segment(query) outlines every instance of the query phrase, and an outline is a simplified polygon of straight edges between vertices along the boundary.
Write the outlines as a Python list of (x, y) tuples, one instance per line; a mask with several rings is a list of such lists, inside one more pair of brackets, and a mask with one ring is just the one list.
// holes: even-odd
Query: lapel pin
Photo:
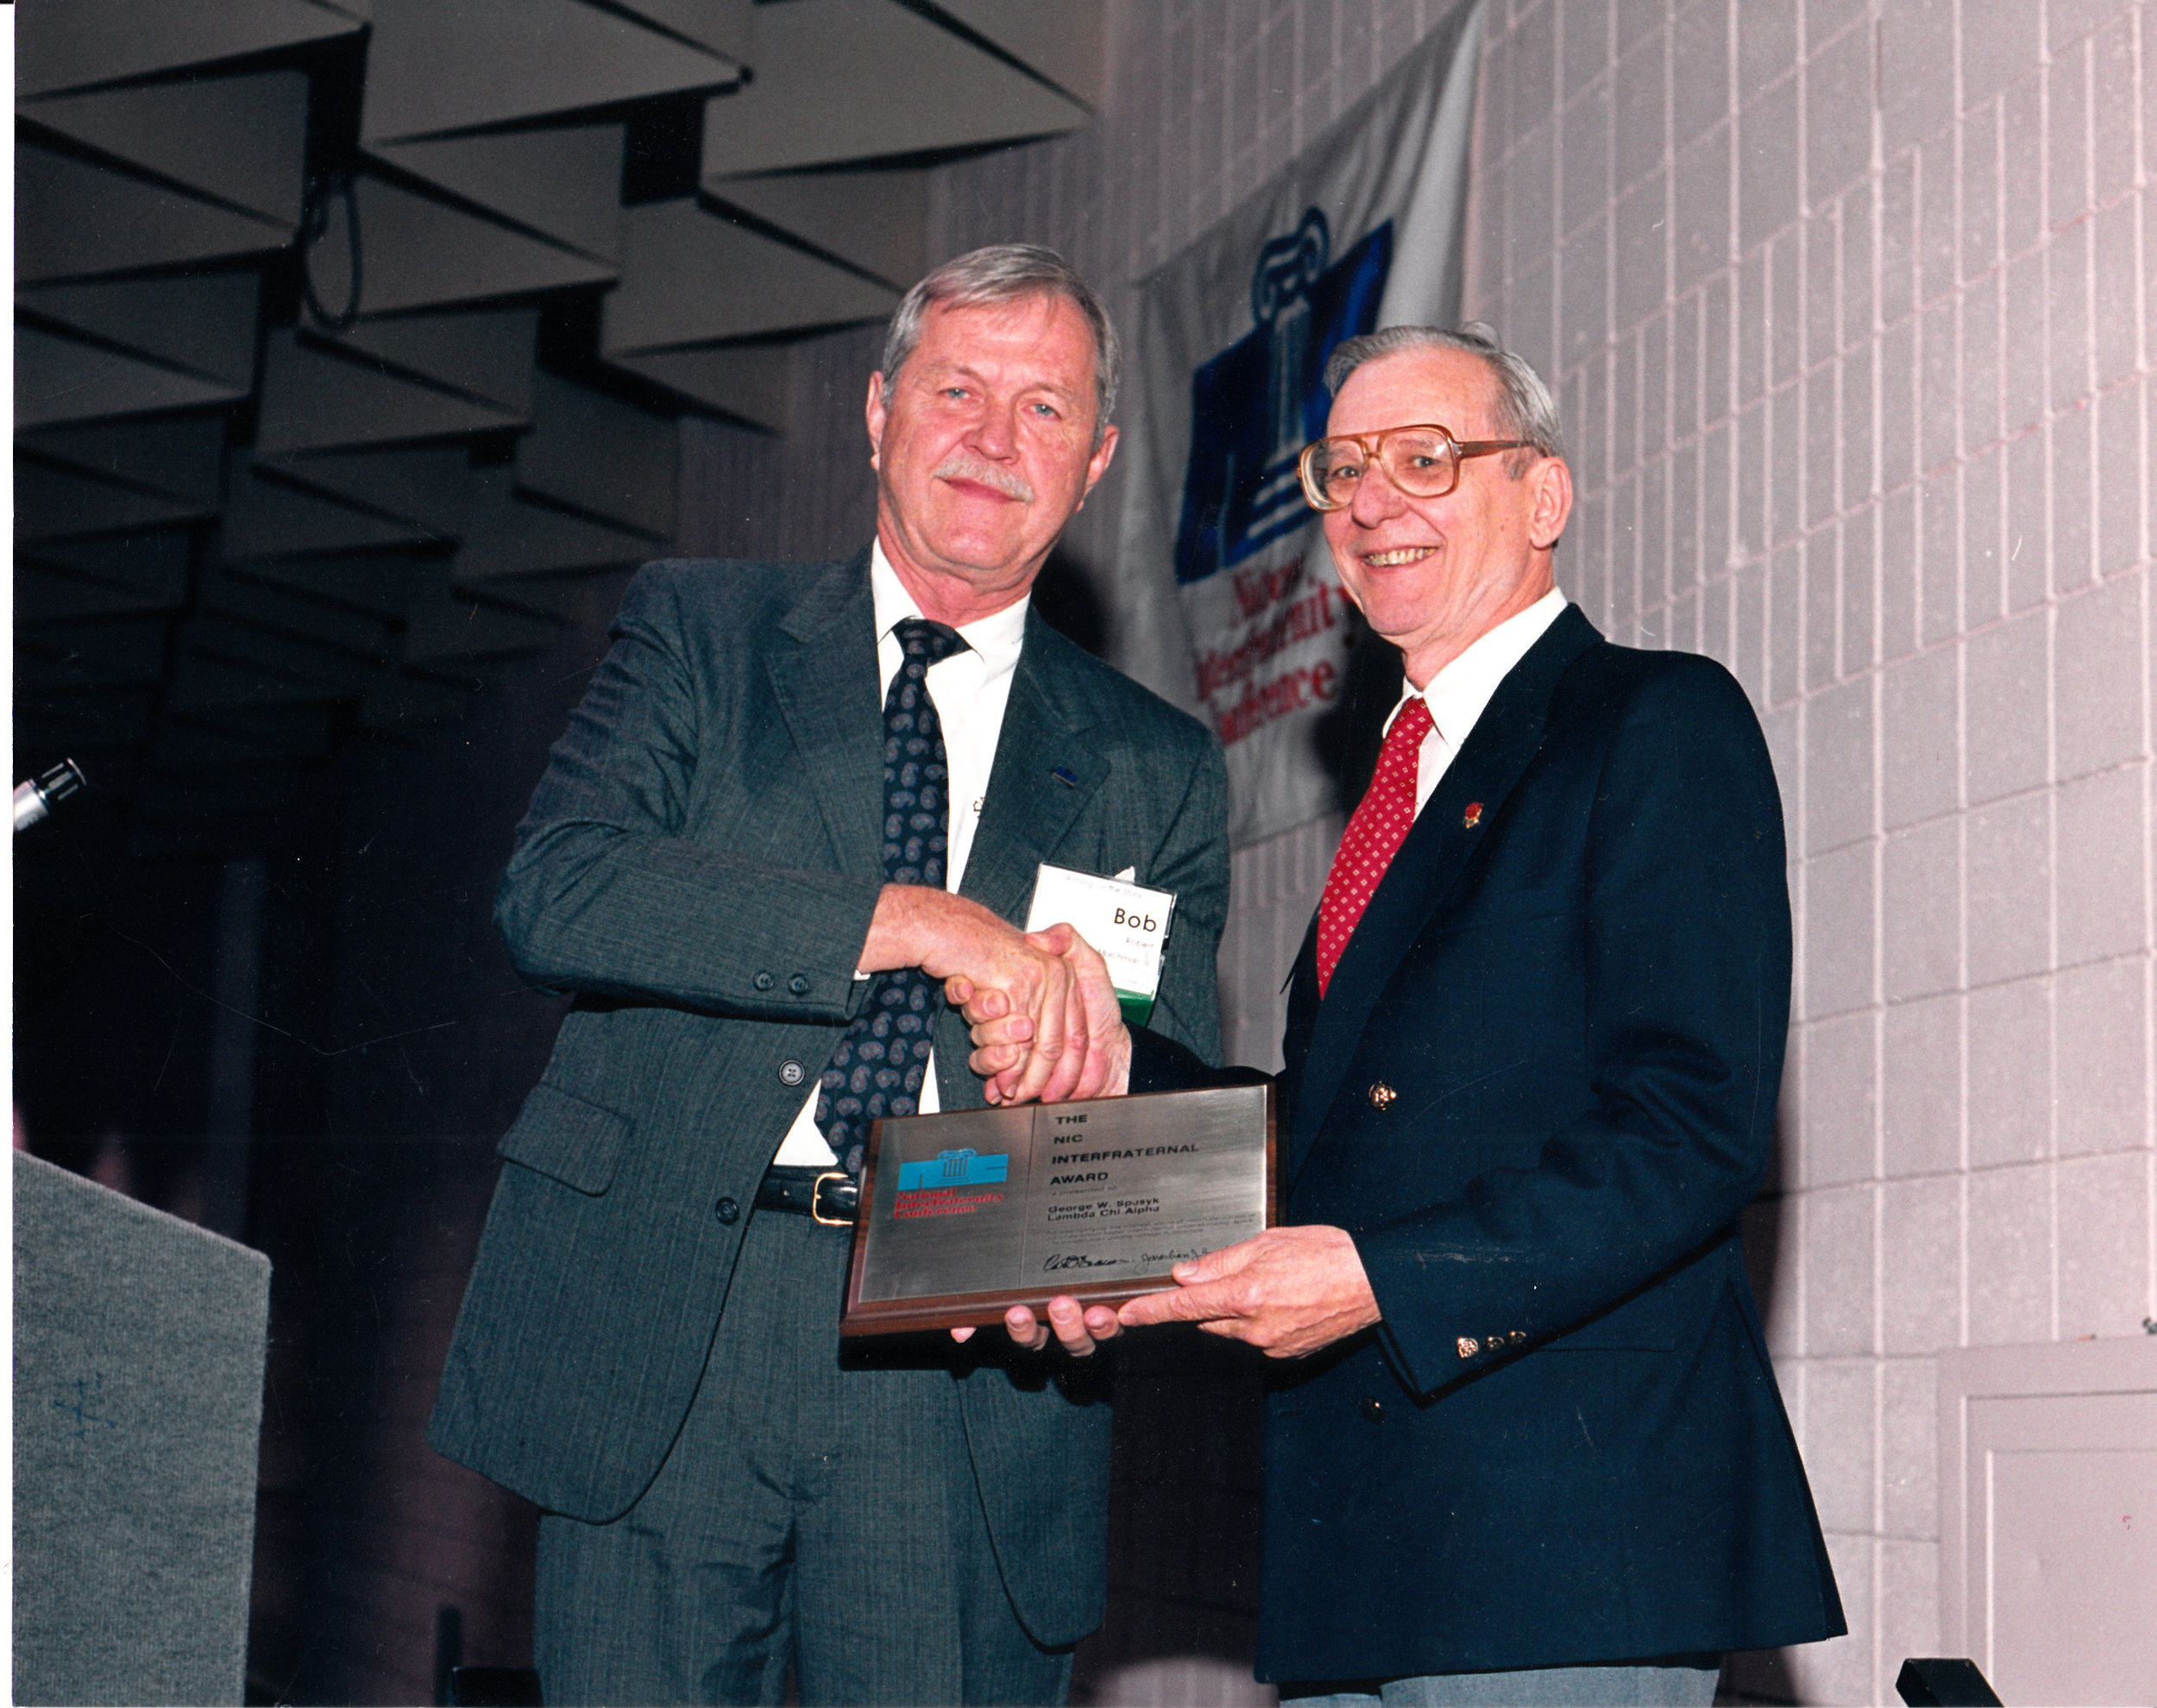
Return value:
[(1471, 801), (1466, 807), (1463, 816), (1463, 829), (1474, 829), (1480, 822), (1483, 810), (1481, 801)]
[(1066, 766), (1059, 765), (1052, 769), (1050, 774), (1053, 778), (1067, 787), (1075, 788), (1078, 780), (1075, 773)]

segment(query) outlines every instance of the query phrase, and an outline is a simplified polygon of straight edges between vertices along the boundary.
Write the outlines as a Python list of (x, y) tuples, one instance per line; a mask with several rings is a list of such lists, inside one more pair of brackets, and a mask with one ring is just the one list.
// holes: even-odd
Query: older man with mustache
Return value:
[(791, 1672), (802, 1703), (1060, 1702), (1072, 1648), (1103, 1612), (1109, 1422), (1076, 1308), (961, 1346), (941, 1335), (842, 1356), (837, 1328), (864, 1143), (873, 1119), (984, 1101), (940, 983), (958, 976), (1031, 1020), (1036, 1045), (1010, 1096), (1090, 1096), (1125, 1077), (1132, 1040), (1073, 974), (1085, 960), (1066, 931), (1029, 940), (1017, 928), (1041, 863), (1120, 873), (1179, 897), (1152, 1027), (1211, 1060), (1218, 1048), (1213, 961), (1228, 890), (1222, 755), (1204, 729), (1075, 649), (1029, 612), (1028, 593), (1057, 537), (1111, 460), (1117, 342), (1092, 292), (1048, 251), (1001, 245), (939, 267), (902, 303), (866, 402), (878, 511), (875, 540), (850, 562), (808, 565), (677, 561), (646, 568), (625, 595), (609, 653), (541, 781), (501, 889), (496, 914), (521, 970), (578, 996), (544, 1076), (501, 1146), (506, 1163), (437, 1398), (436, 1447), (542, 1505), (535, 1644), (548, 1702), (781, 1702)]

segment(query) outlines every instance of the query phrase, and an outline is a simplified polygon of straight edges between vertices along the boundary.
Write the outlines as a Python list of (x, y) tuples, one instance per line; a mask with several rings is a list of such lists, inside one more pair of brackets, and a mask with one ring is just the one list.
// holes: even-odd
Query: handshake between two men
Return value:
[[(887, 885), (875, 911), (859, 970), (866, 973), (912, 965), (944, 980), (946, 1000), (966, 1019), (974, 1048), (969, 1060), (991, 1103), (1051, 1102), (1124, 1095), (1129, 1089), (1134, 1047), (1104, 960), (1070, 925), (1023, 934), (986, 908), (955, 895), (917, 886)], [(1049, 1302), (1046, 1325), (1023, 1305), (1005, 1313), (1007, 1332), (1022, 1348), (1039, 1351), (1053, 1335), (1072, 1356), (1085, 1356), (1127, 1328), (1185, 1320), (1214, 1334), (1242, 1341), (1278, 1359), (1305, 1355), (1379, 1322), (1380, 1311), (1351, 1237), (1339, 1227), (1280, 1227), (1173, 1267), (1177, 1288), (1131, 1299), (1119, 1309), (1061, 1296)], [(956, 1328), (953, 1338), (964, 1341), (974, 1330)]]

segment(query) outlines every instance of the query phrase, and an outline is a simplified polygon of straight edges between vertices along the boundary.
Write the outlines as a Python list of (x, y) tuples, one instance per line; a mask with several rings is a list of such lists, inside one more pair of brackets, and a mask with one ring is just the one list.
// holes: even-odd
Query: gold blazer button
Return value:
[(1473, 1358), (1480, 1349), (1478, 1340), (1472, 1337), (1461, 1336), (1456, 1339), (1456, 1347), (1459, 1356), (1463, 1359)]
[(1393, 1087), (1382, 1081), (1374, 1083), (1370, 1087), (1367, 1095), (1371, 1106), (1380, 1111), (1387, 1109), (1396, 1100), (1398, 1094)]

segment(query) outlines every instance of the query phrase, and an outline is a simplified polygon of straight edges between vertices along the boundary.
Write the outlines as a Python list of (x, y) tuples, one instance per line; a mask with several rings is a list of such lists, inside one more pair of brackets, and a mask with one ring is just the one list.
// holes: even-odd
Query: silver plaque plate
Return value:
[(1014, 1303), (1038, 1307), (1060, 1293), (1110, 1303), (1171, 1284), (1171, 1265), (1262, 1232), (1273, 1221), (1273, 1087), (1264, 1084), (882, 1120), (873, 1127), (842, 1333), (858, 1334), (991, 1323)]

